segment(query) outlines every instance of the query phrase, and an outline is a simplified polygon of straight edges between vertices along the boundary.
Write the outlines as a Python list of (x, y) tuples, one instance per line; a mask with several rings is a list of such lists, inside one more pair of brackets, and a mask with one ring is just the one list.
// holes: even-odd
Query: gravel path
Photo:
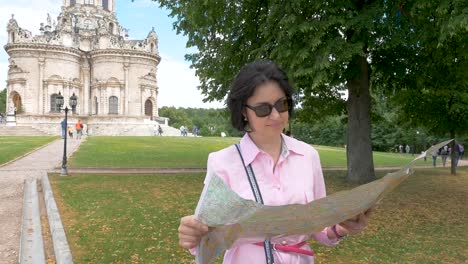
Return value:
[[(60, 165), (63, 157), (63, 140), (57, 140), (42, 148), (13, 162), (1, 167), (0, 168), (0, 264), (7, 263), (18, 263), (19, 255), (20, 229), (22, 216), (23, 188), (24, 180), (29, 179), (39, 178), (46, 172)], [(69, 157), (76, 149), (82, 141), (71, 139), (67, 139), (67, 153)]]

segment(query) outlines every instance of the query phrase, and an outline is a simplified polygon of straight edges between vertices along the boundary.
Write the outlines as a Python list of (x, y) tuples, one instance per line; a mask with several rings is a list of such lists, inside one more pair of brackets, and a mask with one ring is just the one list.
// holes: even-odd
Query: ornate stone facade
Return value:
[(145, 120), (165, 120), (158, 117), (158, 87), (156, 77), (158, 65), (161, 59), (158, 50), (158, 37), (153, 28), (144, 40), (128, 40), (128, 31), (119, 24), (114, 12), (115, 0), (64, 0), (61, 12), (55, 21), (48, 15), (45, 23), (40, 24), (40, 34), (33, 36), (31, 32), (19, 26), (13, 15), (7, 26), (8, 42), (4, 48), (10, 57), (7, 84), (7, 110), (17, 109), (17, 123), (31, 124), (36, 120), (63, 118), (54, 101), (60, 93), (64, 98), (65, 106), (68, 106), (69, 98), (74, 94), (79, 98), (74, 117), (89, 121), (90, 126), (94, 125), (124, 122), (129, 119), (141, 124)]

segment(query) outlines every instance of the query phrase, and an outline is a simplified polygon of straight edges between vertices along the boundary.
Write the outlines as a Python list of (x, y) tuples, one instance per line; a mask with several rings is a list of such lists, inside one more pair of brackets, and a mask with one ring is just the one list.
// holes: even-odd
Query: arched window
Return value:
[(152, 42), (150, 46), (151, 50), (151, 53), (154, 53), (154, 45)]
[(145, 115), (147, 116), (151, 116), (152, 118), (153, 114), (153, 102), (152, 104), (151, 100), (147, 99), (145, 102)]
[(109, 99), (109, 114), (118, 114), (118, 98), (115, 96), (111, 96)]
[(75, 6), (76, 4), (76, 0), (70, 0), (70, 6)]
[(58, 94), (52, 94), (50, 98), (50, 112), (60, 112), (60, 109), (58, 105), (57, 104), (56, 100), (58, 96)]
[(12, 44), (13, 43), (15, 42), (15, 33), (13, 32), (9, 33), (11, 34), (10, 39)]
[(102, 0), (102, 3), (103, 9), (109, 11), (109, 4), (108, 0)]

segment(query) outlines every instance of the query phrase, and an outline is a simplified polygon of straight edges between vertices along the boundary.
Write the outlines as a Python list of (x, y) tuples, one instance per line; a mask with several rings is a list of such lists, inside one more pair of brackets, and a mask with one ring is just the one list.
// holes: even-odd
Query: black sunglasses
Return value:
[(267, 103), (263, 103), (257, 106), (250, 106), (246, 104), (245, 106), (250, 109), (254, 111), (257, 117), (265, 117), (270, 115), (274, 107), (279, 113), (287, 112), (290, 108), (291, 102), (291, 100), (287, 98), (282, 98), (272, 105)]

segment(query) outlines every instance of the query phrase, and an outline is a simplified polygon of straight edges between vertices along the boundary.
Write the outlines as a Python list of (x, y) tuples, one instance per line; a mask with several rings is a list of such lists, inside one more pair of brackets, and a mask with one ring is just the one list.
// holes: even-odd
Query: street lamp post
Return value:
[[(64, 104), (64, 99), (60, 92), (56, 99), (56, 103), (58, 107), (59, 111), (64, 110), (65, 114), (65, 118), (64, 120), (66, 129), (64, 135), (64, 148), (62, 162), (61, 172), (60, 176), (68, 176), (67, 161), (67, 138), (68, 130), (67, 132), (68, 124), (68, 112), (70, 109), (66, 106), (63, 110), (62, 107)], [(75, 113), (75, 111), (77, 103), (77, 98), (73, 92), (73, 95), (70, 97), (69, 104), (72, 108), (72, 112)]]

